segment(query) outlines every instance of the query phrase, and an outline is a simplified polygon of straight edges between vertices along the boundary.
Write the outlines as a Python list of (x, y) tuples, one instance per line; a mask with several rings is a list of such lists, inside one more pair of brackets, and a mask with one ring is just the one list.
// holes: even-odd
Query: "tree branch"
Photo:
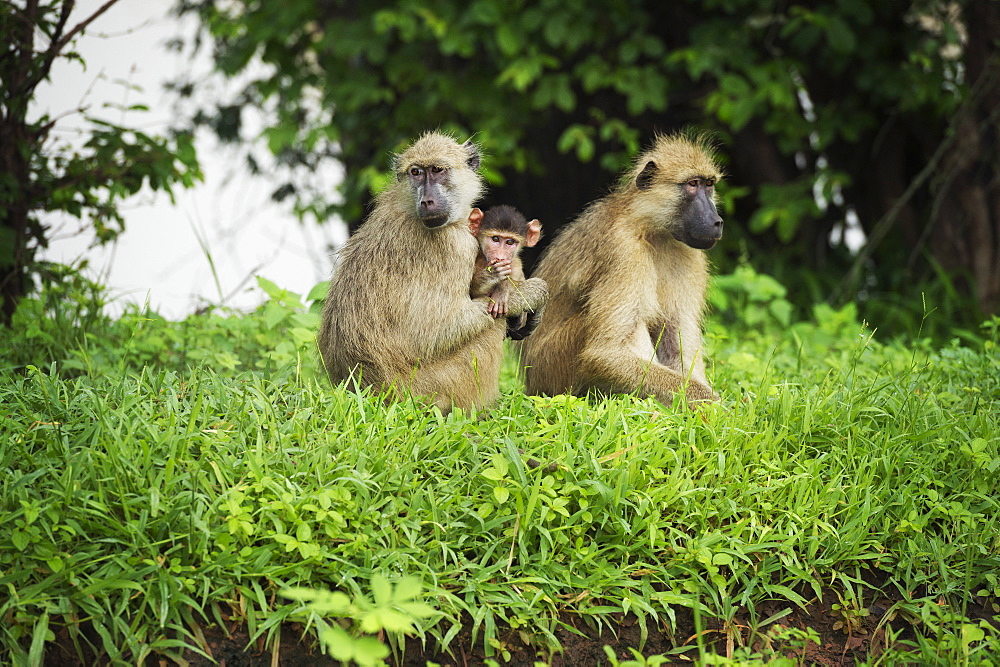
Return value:
[(65, 35), (61, 34), (75, 4), (75, 0), (65, 0), (61, 8), (60, 18), (52, 37), (52, 41), (45, 53), (44, 61), (32, 77), (26, 83), (25, 92), (30, 91), (47, 77), (54, 61), (71, 40), (110, 8), (120, 0), (108, 0), (91, 15), (72, 28)]
[[(37, 18), (38, 0), (27, 0), (23, 14), (26, 22), (21, 26), (23, 33), (17, 37), (16, 47), (19, 51), (19, 59), (14, 80), (10, 81), (11, 91), (21, 91), (26, 88), (25, 84), (29, 79), (34, 46), (34, 28)], [(22, 111), (26, 113), (27, 103), (23, 100), (14, 116), (20, 119)], [(7, 96), (12, 105), (22, 96), (16, 93)]]
[(66, 45), (73, 38), (90, 24), (104, 13), (111, 7), (116, 4), (120, 0), (109, 0), (98, 9), (89, 17), (78, 24), (67, 33), (57, 44), (57, 51), (61, 51)]
[[(867, 240), (833, 294), (830, 300), (836, 303), (840, 301), (851, 285), (856, 284), (857, 278), (864, 263), (868, 260), (895, 223), (900, 212), (921, 187), (936, 173), (940, 162), (957, 138), (959, 121), (972, 112), (995, 73), (991, 73), (991, 68), (987, 68), (972, 87), (972, 91), (951, 119), (946, 135), (924, 167), (913, 180), (902, 195), (896, 200), (890, 208), (877, 222), (868, 236)], [(995, 117), (1000, 110), (994, 109), (990, 116)], [(934, 224), (933, 219), (928, 221), (929, 226)]]
[(60, 49), (57, 48), (69, 17), (75, 5), (75, 0), (67, 0), (61, 5), (60, 17), (52, 34), (50, 43), (41, 64), (34, 74), (27, 78), (25, 88), (21, 94), (30, 94), (37, 85), (48, 76), (52, 65)]

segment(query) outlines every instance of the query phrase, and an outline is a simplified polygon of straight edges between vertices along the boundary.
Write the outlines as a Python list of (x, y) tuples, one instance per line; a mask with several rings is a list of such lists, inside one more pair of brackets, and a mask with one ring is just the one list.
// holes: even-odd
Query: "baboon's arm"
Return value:
[(476, 298), (484, 296), (489, 292), (496, 289), (505, 282), (489, 267), (484, 267), (474, 273), (470, 289), (471, 298)]
[[(618, 337), (618, 345), (611, 345), (607, 339), (590, 341), (580, 356), (580, 371), (587, 385), (613, 393), (636, 393), (640, 395), (653, 395), (661, 402), (669, 406), (675, 394), (683, 389), (690, 402), (715, 400), (715, 395), (709, 387), (657, 362), (651, 345), (642, 346), (637, 339), (644, 334), (648, 337), (648, 333), (636, 330), (632, 336)], [(648, 356), (639, 353), (646, 347), (650, 348)]]
[(415, 357), (426, 360), (432, 360), (450, 353), (466, 344), (493, 324), (495, 320), (487, 313), (487, 297), (473, 298), (452, 304), (442, 303), (429, 306), (419, 321), (423, 323), (412, 336), (405, 340), (415, 346)]
[[(636, 393), (640, 395), (653, 395), (661, 402), (669, 406), (676, 392), (683, 390), (691, 402), (712, 400), (716, 397), (708, 386), (658, 362), (653, 342), (642, 315), (642, 305), (633, 295), (645, 293), (639, 286), (622, 281), (606, 280), (591, 292), (585, 320), (582, 325), (587, 333), (585, 343), (579, 359), (580, 374), (584, 385), (613, 393)], [(631, 289), (610, 289), (617, 285), (626, 285)]]
[(519, 281), (505, 281), (500, 284), (507, 291), (507, 317), (516, 317), (528, 312), (533, 312), (542, 309), (549, 300), (549, 292), (547, 283), (539, 277), (525, 280)]

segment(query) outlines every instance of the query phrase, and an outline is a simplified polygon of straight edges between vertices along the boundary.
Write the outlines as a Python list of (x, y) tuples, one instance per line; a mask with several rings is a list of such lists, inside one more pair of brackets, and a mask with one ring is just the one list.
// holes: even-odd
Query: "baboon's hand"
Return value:
[(507, 298), (503, 297), (495, 298), (488, 304), (488, 313), (495, 318), (506, 317), (508, 310)]
[(488, 267), (487, 267), (491, 275), (503, 279), (512, 274), (512, 263), (511, 259), (498, 259)]
[(693, 407), (705, 403), (718, 402), (721, 397), (708, 386), (695, 380), (690, 380), (685, 391), (689, 404)]

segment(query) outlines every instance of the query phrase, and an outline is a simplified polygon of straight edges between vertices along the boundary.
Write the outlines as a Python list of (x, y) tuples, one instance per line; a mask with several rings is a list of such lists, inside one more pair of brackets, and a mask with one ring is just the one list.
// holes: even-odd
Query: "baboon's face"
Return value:
[(450, 173), (448, 169), (440, 166), (432, 165), (419, 165), (415, 164), (408, 167), (407, 172), (416, 207), (416, 213), (421, 222), (428, 228), (437, 228), (446, 224), (450, 220), (451, 205), (449, 193), (450, 179)]
[(690, 179), (680, 185), (682, 192), (678, 218), (679, 225), (672, 232), (676, 239), (696, 249), (710, 249), (723, 235), (723, 220), (717, 211), (714, 201), (715, 178), (698, 176)]
[(512, 262), (516, 258), (521, 247), (524, 242), (524, 237), (505, 230), (483, 229), (478, 236), (481, 250), (486, 260), (487, 265), (491, 266), (503, 261)]
[(675, 239), (697, 249), (710, 249), (723, 235), (723, 221), (716, 208), (714, 201), (715, 176), (699, 175), (680, 175), (679, 180), (677, 172), (668, 173), (651, 160), (644, 167), (635, 180), (636, 187), (643, 192), (641, 198), (653, 198), (641, 208), (650, 212), (671, 234)]
[(481, 196), (483, 185), (477, 173), (480, 162), (479, 149), (470, 141), (460, 145), (451, 137), (438, 133), (429, 133), (424, 135), (393, 160), (398, 186), (404, 190), (413, 215), (428, 229), (442, 228), (465, 217), (475, 199)]

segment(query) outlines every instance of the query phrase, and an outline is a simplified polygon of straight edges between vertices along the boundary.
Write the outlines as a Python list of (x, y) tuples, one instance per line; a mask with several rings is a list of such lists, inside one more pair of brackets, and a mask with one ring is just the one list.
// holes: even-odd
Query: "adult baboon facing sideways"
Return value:
[(683, 390), (691, 402), (717, 399), (705, 378), (701, 326), (709, 264), (704, 252), (722, 237), (723, 222), (716, 209), (714, 185), (722, 176), (705, 139), (684, 135), (658, 136), (651, 149), (639, 156), (628, 176), (610, 195), (591, 204), (578, 219), (565, 228), (545, 252), (533, 275), (542, 278), (549, 285), (550, 299), (540, 325), (524, 344), (523, 355), (528, 393), (545, 394), (601, 392), (652, 395), (669, 406), (676, 392)]
[[(484, 188), (478, 173), (480, 154), (473, 143), (460, 144), (448, 135), (428, 132), (397, 157), (395, 164), (397, 181), (377, 197), (375, 206), (363, 225), (340, 250), (324, 307), (318, 342), (328, 374), (335, 384), (348, 379), (354, 387), (371, 387), (399, 399), (408, 392), (428, 397), (446, 413), (455, 405), (472, 411), (490, 405), (499, 395), (499, 373), (506, 322), (488, 315), (486, 298), (472, 299), (468, 291), (480, 245), (467, 228), (473, 204)], [(524, 313), (524, 304), (512, 302), (510, 314)]]

